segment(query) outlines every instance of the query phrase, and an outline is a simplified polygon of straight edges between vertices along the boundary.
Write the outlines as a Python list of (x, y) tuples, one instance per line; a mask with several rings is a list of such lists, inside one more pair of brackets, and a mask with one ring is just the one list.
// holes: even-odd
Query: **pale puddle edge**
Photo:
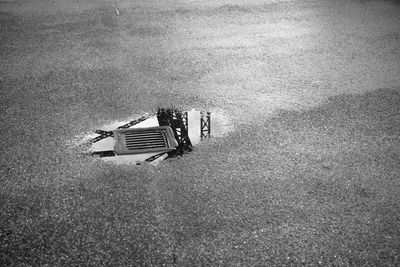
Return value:
[[(211, 110), (211, 137), (220, 137), (225, 135), (232, 131), (233, 131), (233, 126), (228, 116), (221, 110)], [(98, 127), (97, 129), (107, 131), (111, 131), (116, 129), (120, 126), (129, 122), (133, 119), (139, 118), (143, 116), (150, 116), (149, 118), (129, 128), (142, 128), (158, 126), (159, 125), (156, 115), (143, 114), (142, 116), (137, 116), (124, 120), (115, 121)], [(201, 142), (200, 131), (200, 110), (193, 109), (188, 112), (188, 127), (189, 137), (193, 146), (195, 146)], [(102, 157), (98, 159), (104, 160), (102, 161), (118, 164), (127, 164), (134, 165), (144, 161), (150, 157), (159, 154), (157, 153), (144, 153), (146, 154), (124, 155), (119, 155), (111, 157)], [(114, 137), (108, 137), (90, 145), (87, 152), (88, 153), (99, 151), (104, 151), (113, 150), (114, 144)], [(77, 147), (88, 143), (92, 139), (100, 135), (93, 132), (88, 133), (76, 136), (70, 147)], [(162, 160), (166, 158), (166, 155), (150, 163), (156, 165)]]

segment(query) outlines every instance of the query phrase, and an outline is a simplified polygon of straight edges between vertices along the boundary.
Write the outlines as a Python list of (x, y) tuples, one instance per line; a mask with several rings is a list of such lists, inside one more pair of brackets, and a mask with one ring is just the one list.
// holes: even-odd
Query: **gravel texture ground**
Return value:
[[(80, 0), (73, 4), (60, 0), (0, 1), (0, 107), (2, 156), (0, 160), (0, 265), (48, 265), (193, 266), (262, 266), (305, 265), (395, 266), (399, 264), (400, 224), (400, 80), (400, 8), (398, 1), (290, 0), (260, 1), (218, 0), (106, 1)], [(100, 125), (131, 116), (154, 112), (160, 106), (221, 109), (229, 115), (235, 130), (225, 137), (214, 138), (198, 146), (193, 153), (177, 159), (165, 161), (159, 166), (115, 166), (81, 155), (73, 145), (78, 135), (94, 130)]]

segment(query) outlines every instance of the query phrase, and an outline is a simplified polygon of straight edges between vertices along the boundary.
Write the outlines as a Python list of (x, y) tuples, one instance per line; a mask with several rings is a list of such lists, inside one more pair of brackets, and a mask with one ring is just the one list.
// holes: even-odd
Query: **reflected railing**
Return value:
[[(193, 110), (189, 112), (174, 108), (159, 108), (154, 116), (143, 116), (137, 119), (128, 122), (118, 127), (114, 131), (96, 130), (95, 133), (99, 135), (93, 138), (88, 141), (92, 148), (89, 154), (103, 158), (108, 157), (113, 157), (121, 159), (131, 155), (119, 155), (113, 147), (116, 145), (116, 139), (115, 133), (121, 131), (117, 129), (131, 129), (135, 132), (145, 130), (150, 127), (170, 127), (177, 144), (176, 148), (168, 152), (162, 151), (149, 154), (137, 155), (141, 152), (133, 152), (130, 158), (135, 162), (151, 162), (166, 158), (180, 156), (193, 150), (193, 144), (191, 138), (197, 143), (205, 138), (211, 138), (211, 112), (199, 111)], [(142, 139), (143, 144), (151, 146), (151, 140)], [(142, 127), (148, 121), (153, 121), (150, 126)], [(195, 135), (193, 130), (197, 129), (197, 134), (200, 127), (200, 135)], [(189, 114), (191, 118), (191, 125), (189, 125)], [(198, 124), (195, 121), (197, 118)]]

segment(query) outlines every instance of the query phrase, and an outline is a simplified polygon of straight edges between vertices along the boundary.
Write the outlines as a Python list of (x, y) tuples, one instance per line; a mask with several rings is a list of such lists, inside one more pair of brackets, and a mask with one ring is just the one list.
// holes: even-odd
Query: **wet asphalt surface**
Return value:
[[(164, 1), (155, 3), (143, 1), (81, 1), (74, 6), (61, 2), (0, 1), (1, 147), (1, 262), (5, 265), (162, 265), (261, 266), (308, 265), (394, 266), (399, 263), (400, 215), (398, 200), (400, 187), (399, 62), (399, 7), (396, 1), (254, 1), (244, 3), (236, 1)], [(235, 130), (225, 137), (213, 138), (197, 147), (194, 152), (178, 159), (163, 162), (160, 166), (116, 166), (83, 156), (74, 144), (86, 133), (105, 123), (154, 111), (157, 107), (171, 105), (186, 108), (215, 108), (227, 113)]]

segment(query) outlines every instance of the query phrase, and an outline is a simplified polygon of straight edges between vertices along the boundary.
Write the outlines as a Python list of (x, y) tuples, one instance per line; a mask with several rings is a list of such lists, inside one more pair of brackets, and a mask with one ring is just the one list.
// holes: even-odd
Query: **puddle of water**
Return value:
[[(211, 137), (217, 137), (225, 134), (232, 130), (232, 126), (228, 118), (220, 112), (216, 111), (211, 111), (211, 125), (210, 129)], [(201, 127), (200, 122), (201, 116), (200, 111), (193, 109), (188, 112), (188, 132), (190, 140), (193, 146), (197, 145), (202, 141), (201, 134)], [(101, 157), (102, 160), (117, 164), (134, 164), (142, 162), (151, 157), (160, 154), (158, 153), (144, 153), (146, 154), (119, 155), (108, 157)], [(110, 151), (114, 149), (115, 139), (112, 137), (107, 137), (92, 144), (89, 150), (89, 153), (105, 151)], [(137, 128), (156, 127), (160, 125), (156, 116), (152, 116), (147, 119), (137, 124), (130, 127), (131, 128)], [(106, 131), (111, 131), (116, 129), (122, 125), (127, 124), (129, 120), (124, 121), (118, 121), (98, 127), (100, 129)], [(91, 135), (86, 135), (80, 143), (88, 141), (98, 136), (98, 134), (89, 134)], [(161, 157), (151, 162), (151, 164), (156, 165), (162, 160), (166, 158), (168, 154), (166, 154)], [(207, 137), (203, 138), (207, 140)]]

